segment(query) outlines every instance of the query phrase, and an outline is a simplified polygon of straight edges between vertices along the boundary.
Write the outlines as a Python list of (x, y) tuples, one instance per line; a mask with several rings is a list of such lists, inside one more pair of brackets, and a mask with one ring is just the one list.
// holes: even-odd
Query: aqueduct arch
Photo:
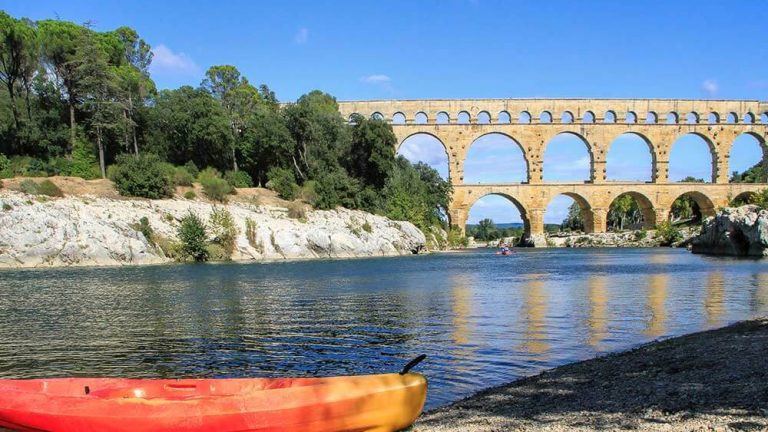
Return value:
[(528, 219), (525, 206), (521, 203), (513, 196), (505, 193), (490, 192), (482, 195), (476, 196), (471, 198), (472, 201), (468, 204), (467, 211), (467, 216), (470, 209), (480, 200), (485, 197), (493, 195), (500, 196), (504, 198), (512, 204), (519, 211), (524, 227), (524, 236), (531, 236), (531, 227), (529, 219)]
[[(449, 211), (451, 222), (463, 230), (471, 204), (488, 193), (511, 197), (526, 215), (531, 235), (543, 233), (543, 215), (548, 202), (557, 195), (578, 196), (589, 205), (586, 218), (595, 232), (605, 231), (607, 210), (612, 200), (623, 193), (632, 193), (647, 199), (642, 206), (646, 224), (667, 220), (672, 202), (679, 196), (688, 193), (707, 209), (726, 206), (733, 197), (767, 188), (768, 184), (729, 183), (729, 157), (732, 144), (739, 135), (746, 133), (757, 138), (763, 150), (763, 162), (768, 168), (768, 102), (751, 100), (588, 99), (444, 99), (440, 100), (388, 100), (339, 102), (339, 109), (345, 119), (354, 114), (379, 117), (391, 123), (395, 113), (403, 114), (405, 120), (392, 125), (399, 144), (415, 133), (428, 133), (444, 144), (449, 161), (449, 175), (454, 191)], [(527, 164), (526, 182), (470, 185), (464, 183), (464, 162), (471, 144), (478, 138), (489, 133), (506, 135), (520, 145)], [(543, 157), (547, 142), (562, 132), (583, 137), (591, 157), (590, 180), (582, 182), (543, 182)], [(606, 162), (608, 150), (616, 138), (627, 133), (639, 136), (648, 144), (652, 159), (651, 182), (619, 182), (606, 180)], [(712, 157), (712, 183), (675, 183), (669, 181), (669, 154), (674, 141), (687, 134), (695, 134), (707, 141)], [(550, 113), (542, 122), (542, 113)]]

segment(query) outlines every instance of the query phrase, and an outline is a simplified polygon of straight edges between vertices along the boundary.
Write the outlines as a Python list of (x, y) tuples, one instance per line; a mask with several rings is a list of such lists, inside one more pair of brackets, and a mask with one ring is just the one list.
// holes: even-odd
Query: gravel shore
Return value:
[(661, 431), (768, 431), (768, 317), (739, 323), (720, 329), (702, 332), (648, 344), (630, 351), (564, 366), (498, 387), (489, 389), (445, 407), (425, 413), (414, 426), (413, 431), (602, 431), (625, 430)]

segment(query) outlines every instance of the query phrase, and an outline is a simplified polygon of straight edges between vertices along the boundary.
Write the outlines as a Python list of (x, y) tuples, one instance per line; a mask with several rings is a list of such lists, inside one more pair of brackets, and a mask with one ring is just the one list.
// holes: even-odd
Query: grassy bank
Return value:
[(564, 366), (537, 375), (484, 391), (448, 406), (426, 413), (415, 426), (415, 431), (523, 431), (651, 430), (655, 431), (768, 430), (768, 318), (734, 324), (724, 328), (692, 334), (646, 345), (630, 351)]

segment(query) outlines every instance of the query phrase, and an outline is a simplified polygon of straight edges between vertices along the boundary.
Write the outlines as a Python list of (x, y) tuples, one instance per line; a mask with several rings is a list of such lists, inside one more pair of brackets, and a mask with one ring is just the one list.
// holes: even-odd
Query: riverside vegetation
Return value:
[(445, 244), (448, 227), (441, 217), (447, 209), (451, 186), (426, 164), (412, 164), (395, 154), (396, 138), (387, 122), (361, 117), (342, 119), (334, 96), (315, 90), (283, 106), (266, 84), (255, 86), (232, 65), (211, 65), (200, 85), (158, 91), (148, 71), (153, 55), (150, 46), (129, 26), (103, 32), (67, 21), (18, 19), (0, 11), (0, 118), (0, 177), (76, 176), (84, 179), (111, 178), (121, 195), (157, 199), (173, 196), (174, 186), (188, 186), (198, 180), (208, 199), (223, 202), (240, 187), (264, 186), (273, 189), (285, 200), (299, 199), (322, 211), (340, 206), (412, 222), (426, 233), (442, 233), (438, 241)]

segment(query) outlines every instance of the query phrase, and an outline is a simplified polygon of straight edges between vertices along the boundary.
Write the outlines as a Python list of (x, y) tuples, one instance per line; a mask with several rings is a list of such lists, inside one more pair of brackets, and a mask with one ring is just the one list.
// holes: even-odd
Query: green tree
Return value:
[(78, 43), (76, 54), (72, 60), (75, 65), (74, 73), (76, 77), (77, 91), (81, 96), (82, 109), (90, 114), (89, 123), (92, 133), (95, 137), (99, 155), (100, 168), (102, 177), (106, 179), (105, 144), (105, 134), (126, 127), (122, 117), (122, 107), (118, 101), (118, 95), (119, 89), (114, 71), (108, 63), (108, 55), (96, 41), (93, 33), (84, 29), (81, 33), (81, 39)]
[(195, 261), (207, 261), (209, 257), (207, 246), (207, 231), (205, 223), (195, 213), (191, 212), (181, 219), (177, 234), (181, 243), (181, 253), (183, 257), (192, 259)]
[(200, 85), (219, 101), (227, 114), (232, 135), (231, 148), (231, 161), (234, 172), (238, 170), (237, 148), (241, 141), (245, 127), (248, 123), (248, 119), (254, 112), (262, 101), (258, 90), (250, 84), (246, 78), (241, 75), (237, 68), (231, 65), (210, 66), (206, 73), (206, 77)]
[(151, 63), (153, 56), (150, 45), (140, 38), (136, 31), (128, 27), (123, 26), (115, 30), (115, 35), (121, 44), (122, 52), (122, 59), (115, 71), (123, 98), (123, 113), (128, 132), (125, 138), (126, 150), (133, 146), (133, 151), (137, 156), (139, 151), (137, 133), (138, 113), (149, 96), (156, 93), (155, 84), (150, 77), (148, 68)]
[(13, 119), (14, 136), (13, 140), (18, 150), (21, 127), (20, 112), (17, 100), (19, 92), (26, 90), (28, 115), (31, 119), (29, 104), (29, 92), (33, 75), (37, 68), (38, 45), (36, 32), (32, 25), (26, 20), (18, 20), (11, 17), (6, 12), (0, 11), (0, 81), (5, 85), (10, 102)]
[(441, 221), (441, 215), (447, 215), (453, 189), (449, 181), (443, 179), (435, 169), (424, 163), (418, 162), (413, 166), (426, 189), (426, 193), (425, 200), (430, 212), (430, 222), (437, 223)]
[(410, 221), (423, 230), (431, 225), (432, 217), (432, 212), (427, 201), (428, 190), (415, 168), (403, 157), (399, 157), (390, 176), (382, 192), (385, 199), (386, 215), (392, 219)]
[(476, 228), (475, 234), (475, 238), (482, 241), (487, 241), (494, 240), (497, 236), (497, 229), (495, 224), (492, 219), (488, 218), (480, 220)]
[(69, 148), (65, 151), (68, 155), (74, 146), (76, 139), (76, 123), (75, 112), (79, 99), (79, 76), (76, 70), (78, 63), (74, 61), (77, 53), (78, 43), (82, 38), (83, 27), (70, 22), (55, 20), (44, 20), (37, 23), (38, 32), (41, 45), (41, 52), (45, 68), (52, 73), (52, 80), (59, 88), (61, 93), (65, 95), (69, 113), (70, 137)]
[(152, 154), (143, 154), (137, 157), (131, 157), (125, 154), (117, 157), (117, 164), (110, 168), (110, 176), (121, 195), (158, 199), (172, 196), (173, 192), (171, 180), (159, 157)]
[[(292, 200), (296, 198), (295, 194), (298, 188), (295, 180), (294, 171), (288, 168), (272, 167), (268, 173), (269, 181), (268, 186), (277, 193), (280, 198), (287, 200)], [(337, 205), (334, 202), (333, 206)]]
[(698, 203), (689, 194), (685, 194), (673, 201), (670, 214), (673, 221), (676, 221), (688, 219), (695, 221), (701, 220), (702, 215)]
[(390, 125), (381, 120), (369, 120), (358, 115), (353, 122), (349, 152), (342, 162), (350, 175), (359, 179), (366, 185), (370, 185), (378, 189), (382, 188), (392, 170), (395, 159), (395, 147), (397, 140)]
[(320, 209), (332, 209), (339, 206), (347, 208), (354, 209), (358, 207), (357, 197), (361, 188), (359, 182), (355, 179), (351, 177), (342, 169), (337, 169), (318, 177), (316, 190), (317, 198), (315, 202), (315, 206)]
[(163, 90), (158, 93), (148, 119), (149, 132), (147, 142), (148, 150), (163, 156), (173, 163), (179, 165), (192, 161), (199, 167), (212, 166), (225, 171), (229, 165), (229, 152), (232, 138), (226, 114), (220, 104), (205, 90), (184, 86), (175, 90)]
[(614, 229), (618, 227), (619, 230), (623, 230), (627, 223), (639, 223), (642, 219), (642, 214), (636, 199), (629, 194), (622, 194), (613, 201), (610, 206), (607, 217), (608, 222)]
[(563, 229), (577, 230), (584, 231), (584, 222), (582, 214), (581, 208), (578, 203), (574, 201), (570, 206), (567, 215), (564, 219), (561, 224)]
[(317, 179), (322, 175), (338, 170), (340, 154), (349, 148), (349, 132), (339, 112), (335, 98), (325, 93), (315, 90), (299, 98), (297, 102), (288, 106), (284, 109), (285, 121), (293, 139), (294, 147), (291, 152), (290, 159), (300, 181)]
[(240, 148), (240, 168), (248, 172), (257, 184), (265, 184), (268, 179), (268, 171), (273, 167), (281, 167), (295, 171), (290, 162), (295, 143), (280, 111), (268, 104), (263, 104), (249, 117), (241, 138), (243, 144)]
[(748, 169), (741, 173), (734, 171), (730, 181), (732, 183), (768, 183), (768, 161), (761, 161)]

